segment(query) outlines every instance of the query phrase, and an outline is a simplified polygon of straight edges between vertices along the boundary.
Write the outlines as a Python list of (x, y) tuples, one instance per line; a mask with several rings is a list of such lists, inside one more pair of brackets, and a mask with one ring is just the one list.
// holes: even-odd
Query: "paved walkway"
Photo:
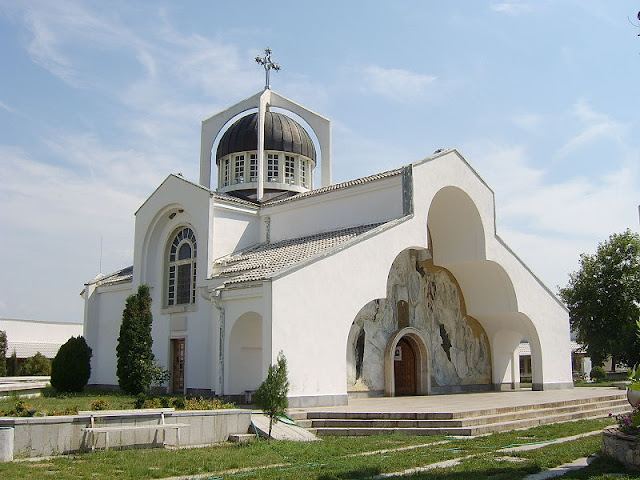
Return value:
[(462, 394), (400, 397), (355, 398), (349, 400), (349, 405), (326, 407), (314, 407), (289, 409), (290, 413), (313, 411), (358, 412), (368, 412), (375, 413), (382, 412), (439, 413), (462, 412), (487, 409), (517, 407), (554, 402), (559, 402), (600, 397), (625, 395), (625, 392), (614, 387), (577, 387), (572, 389), (541, 391), (533, 391), (526, 389), (504, 392), (469, 393)]

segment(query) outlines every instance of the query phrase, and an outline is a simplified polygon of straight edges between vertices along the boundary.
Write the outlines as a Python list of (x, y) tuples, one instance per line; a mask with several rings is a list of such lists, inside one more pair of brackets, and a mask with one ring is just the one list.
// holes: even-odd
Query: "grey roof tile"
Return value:
[(224, 280), (226, 284), (268, 279), (278, 272), (293, 265), (321, 254), (346, 243), (383, 224), (385, 222), (346, 228), (293, 239), (289, 239), (270, 244), (262, 244), (251, 247), (243, 251), (220, 258), (214, 261), (214, 269), (218, 269), (212, 277)]

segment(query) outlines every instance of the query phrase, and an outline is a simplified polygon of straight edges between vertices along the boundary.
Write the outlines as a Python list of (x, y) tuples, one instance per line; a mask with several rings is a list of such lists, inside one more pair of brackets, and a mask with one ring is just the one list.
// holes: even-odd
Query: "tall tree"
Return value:
[(269, 442), (272, 437), (272, 428), (273, 424), (279, 421), (279, 417), (285, 416), (288, 405), (287, 395), (289, 387), (286, 360), (284, 354), (281, 350), (278, 355), (276, 365), (270, 365), (268, 371), (267, 377), (261, 384), (256, 392), (256, 404), (270, 419), (268, 436)]
[(137, 292), (127, 298), (121, 325), (116, 349), (117, 357), (117, 375), (120, 388), (124, 391), (131, 394), (138, 394), (147, 390), (152, 380), (152, 372), (155, 358), (152, 352), (152, 328), (151, 297), (148, 285), (140, 285)]
[(568, 306), (571, 326), (577, 333), (577, 341), (587, 346), (587, 352), (598, 366), (609, 356), (613, 357), (611, 362), (632, 365), (640, 361), (640, 340), (636, 334), (636, 322), (640, 316), (640, 235), (627, 229), (624, 233), (610, 235), (608, 241), (599, 244), (596, 253), (592, 255), (584, 254), (580, 255), (580, 268), (571, 274), (568, 285), (558, 293)]

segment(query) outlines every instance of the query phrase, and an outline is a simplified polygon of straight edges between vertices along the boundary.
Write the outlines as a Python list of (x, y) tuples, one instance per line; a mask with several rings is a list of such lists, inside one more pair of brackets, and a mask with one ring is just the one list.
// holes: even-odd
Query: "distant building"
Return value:
[[(522, 339), (530, 341), (533, 389), (572, 388), (568, 311), (496, 233), (494, 192), (456, 149), (440, 150), (425, 159), (389, 171), (339, 184), (331, 183), (331, 133), (329, 120), (267, 88), (202, 122), (199, 183), (170, 174), (135, 212), (134, 264), (110, 275), (99, 275), (85, 285), (85, 336), (93, 351), (91, 385), (117, 385), (115, 352), (125, 300), (143, 283), (151, 286), (154, 350), (157, 361), (171, 372), (168, 390), (175, 393), (212, 394), (244, 398), (245, 392), (257, 389), (281, 350), (288, 360), (291, 406), (347, 404), (349, 396), (418, 395), (520, 388), (518, 348)], [(320, 187), (313, 184), (316, 164), (320, 170)], [(380, 121), (400, 121), (381, 111)], [(309, 131), (292, 116), (307, 123)]]
[(46, 357), (51, 359), (55, 357), (61, 345), (65, 343), (71, 336), (78, 336), (83, 334), (83, 323), (68, 323), (15, 319), (0, 318), (0, 330), (6, 331), (8, 343), (7, 358), (15, 352), (18, 359), (21, 360), (30, 357), (39, 352)]

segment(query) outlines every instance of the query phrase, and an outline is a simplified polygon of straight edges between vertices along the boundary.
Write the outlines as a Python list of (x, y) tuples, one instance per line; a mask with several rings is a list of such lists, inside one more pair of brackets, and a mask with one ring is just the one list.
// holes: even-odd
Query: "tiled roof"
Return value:
[(91, 284), (95, 284), (98, 286), (112, 285), (122, 283), (131, 282), (133, 277), (133, 265), (114, 272), (97, 278), (88, 283)]
[(238, 253), (220, 258), (214, 262), (214, 268), (218, 269), (213, 278), (227, 279), (225, 283), (236, 283), (266, 279), (286, 268), (342, 245), (383, 224), (376, 223), (367, 225), (359, 226), (292, 239), (285, 240), (270, 244), (260, 244)]
[(16, 352), (16, 357), (21, 359), (30, 357), (39, 352), (44, 356), (50, 359), (55, 357), (60, 347), (64, 342), (59, 343), (57, 342), (24, 342), (7, 340), (7, 354), (8, 356)]
[(262, 205), (268, 206), (275, 205), (300, 199), (318, 195), (328, 192), (363, 184), (382, 179), (402, 174), (402, 168), (396, 169), (352, 180), (319, 188), (302, 193), (283, 199), (275, 200), (270, 202), (266, 202)]

